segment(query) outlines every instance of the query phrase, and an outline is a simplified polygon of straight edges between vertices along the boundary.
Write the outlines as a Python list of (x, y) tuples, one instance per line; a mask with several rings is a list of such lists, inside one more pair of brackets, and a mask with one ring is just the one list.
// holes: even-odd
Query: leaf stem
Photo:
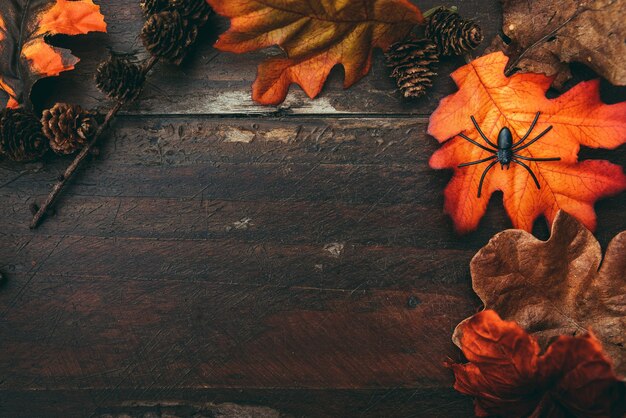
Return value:
[[(90, 153), (97, 142), (109, 127), (112, 121), (121, 109), (129, 101), (117, 101), (115, 105), (108, 112), (103, 123), (99, 127), (93, 137), (75, 158), (55, 184), (52, 189), (46, 200), (34, 216), (30, 224), (30, 229), (35, 229), (40, 225), (46, 214), (59, 197), (62, 191), (69, 181), (73, 176), (80, 165)], [(144, 83), (145, 85), (146, 76), (159, 61), (159, 57), (152, 56), (149, 60), (144, 63), (142, 70), (144, 77)]]

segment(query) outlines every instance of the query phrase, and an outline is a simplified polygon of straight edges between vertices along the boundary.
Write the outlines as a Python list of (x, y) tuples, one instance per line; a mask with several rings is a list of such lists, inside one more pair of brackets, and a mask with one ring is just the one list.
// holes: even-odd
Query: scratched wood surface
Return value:
[[(441, 365), (446, 358), (461, 358), (449, 339), (455, 324), (481, 307), (471, 290), (468, 265), (472, 256), (496, 233), (511, 226), (496, 195), (477, 232), (459, 238), (443, 211), (443, 189), (451, 174), (429, 170), (427, 160), (438, 144), (425, 134), (428, 117), (440, 98), (455, 90), (447, 75), (460, 61), (443, 62), (440, 77), (430, 97), (410, 104), (396, 96), (379, 53), (371, 74), (348, 92), (341, 89), (342, 71), (335, 71), (319, 100), (309, 101), (296, 87), (280, 108), (258, 107), (248, 99), (258, 62), (271, 51), (240, 56), (218, 53), (209, 46), (218, 29), (212, 29), (182, 69), (159, 65), (140, 101), (121, 116), (95, 158), (79, 174), (58, 205), (57, 213), (35, 232), (28, 231), (29, 203), (41, 201), (69, 159), (51, 157), (42, 164), (0, 164), (0, 269), (7, 278), (0, 286), (0, 417), (350, 417), (471, 417), (472, 401), (452, 391), (452, 374)], [(84, 59), (76, 71), (38, 84), (35, 96), (40, 107), (57, 100), (77, 101), (89, 107), (106, 106), (93, 86), (90, 75), (109, 45), (118, 50), (140, 49), (136, 35), (143, 22), (138, 7), (123, 0), (100, 2), (109, 22), (109, 34), (56, 40)], [(603, 245), (626, 226), (625, 195), (601, 201), (596, 208), (600, 219), (597, 235)], [(479, 19), (490, 39), (498, 30), (501, 12), (496, 0), (457, 1), (462, 13)], [(624, 164), (626, 148), (612, 152), (584, 152), (582, 157), (601, 158)], [(545, 239), (549, 231), (541, 220), (534, 232)], [(425, 11), (436, 2), (417, 2)]]

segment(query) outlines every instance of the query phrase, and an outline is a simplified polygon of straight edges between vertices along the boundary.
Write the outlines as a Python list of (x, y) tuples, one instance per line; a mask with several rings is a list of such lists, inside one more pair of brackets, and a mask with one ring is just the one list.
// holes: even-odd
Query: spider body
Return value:
[(494, 144), (483, 132), (473, 116), (470, 117), (479, 134), (488, 145), (483, 145), (461, 133), (460, 136), (467, 141), (480, 148), (491, 153), (492, 156), (476, 161), (460, 164), (459, 168), (485, 163), (491, 161), (483, 172), (479, 182), (478, 195), (480, 199), (482, 192), (482, 188), (486, 175), (498, 162), (503, 170), (505, 168), (509, 169), (511, 163), (515, 163), (525, 169), (530, 175), (534, 181), (539, 190), (541, 187), (539, 181), (529, 166), (520, 160), (536, 162), (555, 161), (560, 161), (560, 157), (546, 158), (533, 158), (520, 155), (518, 152), (528, 147), (539, 140), (551, 130), (552, 126), (548, 127), (529, 142), (525, 142), (533, 131), (540, 116), (538, 111), (528, 131), (519, 141), (514, 142), (513, 135), (510, 129), (506, 126), (501, 129), (498, 136), (497, 144)]
[(498, 136), (497, 145), (497, 159), (500, 163), (502, 168), (509, 167), (513, 156), (512, 145), (513, 147), (513, 138), (512, 133), (508, 127), (503, 127), (500, 132)]

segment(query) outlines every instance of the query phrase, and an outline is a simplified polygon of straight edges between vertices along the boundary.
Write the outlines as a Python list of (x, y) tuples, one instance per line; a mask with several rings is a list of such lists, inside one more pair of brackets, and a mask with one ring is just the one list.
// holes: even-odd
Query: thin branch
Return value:
[[(51, 207), (56, 201), (64, 188), (75, 173), (77, 169), (84, 160), (90, 153), (92, 149), (97, 142), (110, 125), (112, 121), (127, 101), (118, 101), (108, 112), (103, 123), (99, 127), (93, 137), (75, 158), (62, 175), (52, 189), (46, 200), (34, 216), (30, 224), (30, 228), (34, 229), (38, 227)], [(143, 66), (142, 71), (145, 77), (157, 63), (160, 58), (152, 56)]]

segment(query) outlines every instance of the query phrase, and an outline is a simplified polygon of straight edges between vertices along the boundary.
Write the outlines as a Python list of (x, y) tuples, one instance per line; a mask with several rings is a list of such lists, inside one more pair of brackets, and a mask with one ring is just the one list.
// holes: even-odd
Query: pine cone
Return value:
[(168, 8), (169, 4), (169, 0), (141, 0), (140, 5), (146, 16), (150, 16), (156, 13), (162, 12)]
[(50, 146), (53, 151), (58, 154), (71, 154), (83, 147), (94, 134), (97, 128), (97, 123), (93, 114), (84, 111), (80, 106), (61, 103), (57, 103), (50, 109), (44, 111), (42, 117), (41, 122), (43, 126), (43, 131), (50, 141)]
[(146, 48), (152, 55), (164, 58), (175, 64), (179, 65), (183, 60), (186, 55), (188, 47), (195, 42), (198, 32), (198, 26), (186, 19), (177, 11), (166, 11), (151, 16), (144, 25), (141, 35), (143, 43)]
[(474, 49), (483, 41), (483, 36), (481, 27), (471, 20), (464, 20), (458, 13), (442, 7), (435, 11), (428, 19), (425, 30), (425, 34), (429, 38), (438, 46), (439, 50), (442, 55), (461, 55)]
[(16, 161), (31, 161), (41, 157), (48, 151), (48, 142), (42, 131), (42, 127), (40, 122), (31, 111), (26, 110), (22, 108), (12, 109), (8, 108), (0, 111), (0, 153), (10, 159)]
[(138, 65), (131, 62), (126, 58), (111, 54), (108, 60), (101, 63), (98, 67), (96, 73), (96, 84), (99, 89), (110, 98), (121, 101), (133, 101), (140, 93), (145, 80), (145, 76), (142, 68)]
[(175, 10), (179, 12), (183, 18), (189, 19), (199, 26), (204, 25), (213, 12), (212, 8), (209, 5), (206, 0), (169, 0), (169, 7), (171, 10)]
[(393, 68), (391, 76), (396, 79), (396, 83), (405, 98), (418, 98), (425, 94), (426, 90), (432, 86), (432, 79), (438, 74), (434, 72), (434, 68), (439, 61), (438, 47), (428, 39), (419, 39), (412, 36), (407, 39), (391, 46), (389, 50), (385, 55), (388, 66)]

